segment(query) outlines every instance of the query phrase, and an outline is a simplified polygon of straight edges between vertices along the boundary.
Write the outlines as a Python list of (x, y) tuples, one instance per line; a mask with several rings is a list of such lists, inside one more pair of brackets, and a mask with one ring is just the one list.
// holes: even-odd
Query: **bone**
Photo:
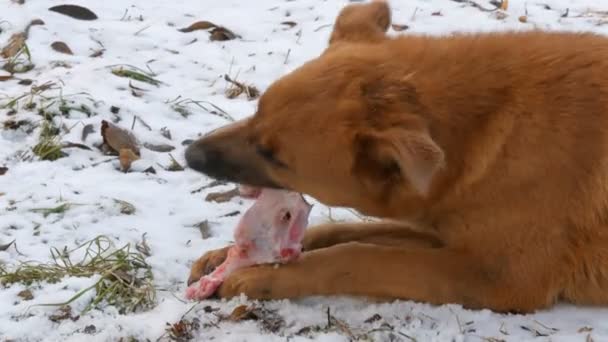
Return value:
[(305, 231), (312, 206), (306, 202), (303, 196), (298, 193), (284, 190), (268, 189), (262, 189), (244, 186), (245, 190), (242, 194), (252, 197), (257, 197), (256, 201), (243, 215), (236, 228), (234, 236), (236, 242), (228, 251), (226, 260), (211, 273), (202, 277), (199, 281), (188, 287), (186, 291), (186, 298), (201, 300), (210, 297), (229, 275), (240, 268), (261, 264), (276, 263), (286, 263), (297, 259), (301, 252), (301, 242)]

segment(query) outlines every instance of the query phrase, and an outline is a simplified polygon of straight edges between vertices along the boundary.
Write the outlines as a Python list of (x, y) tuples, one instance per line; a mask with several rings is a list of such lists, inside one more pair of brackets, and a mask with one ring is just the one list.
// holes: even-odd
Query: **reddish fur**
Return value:
[[(529, 32), (484, 33), (446, 37), (408, 36), (389, 38), (383, 34), (390, 21), (386, 4), (379, 1), (369, 4), (348, 6), (338, 17), (329, 47), (322, 55), (275, 82), (260, 99), (257, 113), (250, 119), (199, 140), (190, 148), (190, 163), (209, 146), (220, 152), (223, 160), (246, 164), (245, 175), (224, 175), (234, 181), (246, 180), (254, 185), (278, 185), (309, 194), (328, 205), (347, 206), (390, 221), (380, 224), (327, 225), (308, 230), (304, 246), (308, 251), (296, 262), (277, 269), (259, 266), (238, 271), (220, 287), (220, 295), (230, 297), (243, 292), (254, 298), (294, 298), (307, 295), (355, 295), (388, 299), (403, 298), (439, 304), (456, 303), (472, 308), (527, 312), (550, 306), (560, 299), (577, 304), (607, 305), (608, 299), (608, 38), (592, 34)], [(223, 254), (215, 251), (199, 259), (190, 276), (197, 278)], [(258, 155), (245, 141), (270, 149), (287, 167), (277, 167)]]

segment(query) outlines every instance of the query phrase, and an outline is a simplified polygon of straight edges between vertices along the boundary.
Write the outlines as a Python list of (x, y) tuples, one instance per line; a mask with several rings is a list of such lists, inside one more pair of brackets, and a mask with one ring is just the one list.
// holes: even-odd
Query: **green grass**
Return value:
[(142, 82), (157, 86), (158, 86), (162, 83), (160, 81), (147, 74), (143, 72), (132, 70), (124, 69), (122, 66), (117, 68), (113, 68), (111, 72), (116, 76), (128, 78)]
[[(153, 285), (153, 278), (150, 266), (146, 263), (145, 256), (129, 243), (120, 248), (116, 248), (110, 239), (104, 236), (99, 236), (71, 250), (51, 248), (51, 254), (53, 261), (49, 263), (23, 263), (10, 272), (5, 266), (0, 266), (0, 283), (6, 285), (18, 283), (29, 285), (39, 282), (57, 283), (65, 277), (86, 277), (101, 276), (95, 283), (79, 292), (65, 302), (50, 304), (38, 304), (38, 306), (61, 306), (68, 305), (90, 291), (95, 291), (95, 296), (89, 301), (82, 314), (94, 308), (101, 308), (104, 304), (116, 307), (121, 314), (148, 310), (156, 305), (156, 292)], [(70, 255), (79, 250), (84, 250), (84, 257), (78, 262), (74, 262)]]

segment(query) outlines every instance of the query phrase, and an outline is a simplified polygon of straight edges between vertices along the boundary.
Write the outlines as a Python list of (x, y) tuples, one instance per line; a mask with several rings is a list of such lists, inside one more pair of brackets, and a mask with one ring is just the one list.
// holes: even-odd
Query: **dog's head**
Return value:
[[(333, 42), (323, 55), (273, 83), (259, 100), (257, 112), (251, 117), (216, 130), (196, 141), (186, 151), (186, 160), (190, 167), (211, 177), (254, 186), (284, 188), (308, 194), (329, 205), (353, 207), (370, 215), (389, 216), (388, 207), (408, 199), (419, 199), (427, 193), (436, 172), (443, 162), (443, 152), (431, 137), (426, 126), (424, 105), (420, 101), (413, 82), (416, 74), (406, 73), (402, 75), (382, 72), (392, 69), (383, 58), (382, 44), (373, 48), (355, 39), (345, 44), (336, 44), (349, 35), (343, 32), (331, 36), (344, 38)], [(384, 3), (374, 1), (374, 7)]]

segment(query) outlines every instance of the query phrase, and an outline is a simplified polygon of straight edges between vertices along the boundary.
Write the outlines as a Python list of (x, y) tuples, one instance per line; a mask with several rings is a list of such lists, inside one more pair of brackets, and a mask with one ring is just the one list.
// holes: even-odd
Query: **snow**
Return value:
[[(120, 125), (129, 129), (136, 115), (151, 127), (151, 131), (136, 120), (133, 133), (143, 142), (174, 145), (171, 155), (184, 165), (182, 140), (192, 139), (229, 122), (194, 105), (188, 107), (193, 114), (185, 118), (170, 107), (176, 98), (209, 101), (239, 120), (252, 114), (257, 104), (242, 95), (235, 99), (226, 99), (224, 74), (264, 90), (271, 82), (322, 52), (328, 40), (334, 18), (347, 1), (300, 0), (296, 1), (178, 0), (173, 1), (75, 0), (69, 3), (83, 5), (98, 14), (98, 21), (80, 21), (47, 10), (61, 1), (27, 0), (22, 6), (9, 0), (0, 0), (0, 47), (5, 46), (11, 34), (22, 30), (32, 19), (41, 18), (46, 25), (32, 27), (27, 42), (36, 68), (18, 77), (31, 79), (38, 85), (51, 81), (61, 85), (63, 95), (79, 94), (69, 98), (93, 108), (95, 116), (73, 114), (57, 123), (72, 129), (61, 138), (65, 141), (79, 142), (84, 125), (93, 124), (96, 130), (82, 142), (93, 150), (68, 149), (69, 156), (55, 161), (21, 161), (18, 156), (36, 144), (38, 129), (31, 133), (0, 128), (0, 166), (8, 166), (8, 172), (0, 177), (0, 245), (15, 240), (17, 245), (0, 252), (0, 264), (10, 269), (23, 261), (50, 262), (50, 247), (70, 249), (103, 233), (120, 245), (139, 242), (143, 233), (153, 254), (147, 258), (153, 269), (159, 304), (150, 311), (123, 315), (111, 307), (90, 311), (76, 320), (53, 322), (48, 318), (58, 308), (34, 305), (63, 302), (98, 279), (69, 277), (56, 284), (40, 283), (29, 287), (35, 299), (25, 302), (16, 295), (27, 287), (19, 284), (0, 289), (0, 341), (116, 341), (131, 336), (141, 341), (156, 340), (165, 334), (166, 323), (175, 323), (195, 304), (182, 300), (191, 262), (208, 250), (228, 245), (239, 217), (224, 215), (246, 209), (252, 201), (235, 198), (222, 204), (203, 200), (209, 192), (231, 189), (231, 184), (195, 191), (212, 181), (192, 171), (170, 172), (163, 169), (172, 162), (169, 154), (142, 149), (142, 157), (133, 168), (141, 171), (153, 166), (157, 174), (117, 171), (117, 161), (101, 163), (109, 158), (92, 146), (102, 141), (99, 131), (101, 119), (112, 120), (111, 106), (119, 107)], [(346, 298), (310, 298), (303, 300), (264, 303), (283, 317), (286, 326), (275, 333), (264, 332), (256, 321), (224, 322), (195, 331), (196, 340), (247, 341), (348, 341), (348, 331), (339, 328), (301, 336), (292, 336), (302, 328), (313, 325), (327, 326), (327, 309), (356, 335), (389, 323), (394, 332), (380, 331), (370, 335), (376, 340), (417, 341), (520, 341), (608, 341), (608, 309), (563, 305), (531, 315), (502, 315), (486, 311), (470, 311), (453, 304), (439, 307), (407, 301), (381, 304)], [(398, 34), (444, 34), (456, 31), (486, 31), (511, 29), (590, 30), (608, 35), (608, 16), (597, 11), (608, 10), (605, 0), (551, 0), (549, 9), (541, 2), (510, 0), (506, 18), (497, 18), (497, 12), (484, 12), (463, 2), (444, 0), (392, 1), (394, 24), (408, 24), (409, 30)], [(131, 94), (128, 79), (111, 75), (111, 66), (119, 64), (152, 69), (162, 84), (158, 87), (133, 80), (132, 85), (145, 90), (139, 98)], [(223, 25), (243, 37), (235, 40), (210, 42), (206, 31), (184, 33), (177, 31), (201, 19)], [(215, 315), (202, 310), (207, 304), (227, 315), (246, 299), (203, 301), (184, 317), (200, 319), (202, 324), (217, 321)], [(0, 103), (29, 91), (30, 87), (11, 81), (0, 82)], [(62, 213), (45, 216), (30, 209), (54, 207), (65, 202), (79, 204)], [(310, 199), (314, 204), (311, 225), (328, 220), (329, 209)], [(137, 211), (131, 215), (122, 215), (113, 198), (133, 203)], [(49, 48), (53, 41), (64, 41), (75, 54), (71, 56), (58, 53)], [(204, 220), (210, 221), (212, 237), (204, 240), (195, 224)], [(336, 219), (358, 219), (349, 210), (334, 207), (331, 214)], [(39, 121), (37, 113), (21, 109), (12, 118)], [(94, 294), (88, 293), (72, 304), (75, 313), (82, 309)], [(165, 126), (173, 135), (170, 141), (160, 133)], [(94, 59), (88, 55), (103, 47), (103, 55)], [(1, 110), (0, 121), (9, 120), (7, 110)], [(377, 313), (382, 318), (370, 323), (364, 322)], [(84, 327), (95, 325), (95, 332), (86, 334)], [(290, 29), (283, 22), (293, 21), (298, 24)], [(484, 7), (491, 8), (489, 1), (478, 0)], [(49, 90), (47, 95), (58, 95), (59, 90)], [(526, 15), (525, 24), (519, 18)]]

